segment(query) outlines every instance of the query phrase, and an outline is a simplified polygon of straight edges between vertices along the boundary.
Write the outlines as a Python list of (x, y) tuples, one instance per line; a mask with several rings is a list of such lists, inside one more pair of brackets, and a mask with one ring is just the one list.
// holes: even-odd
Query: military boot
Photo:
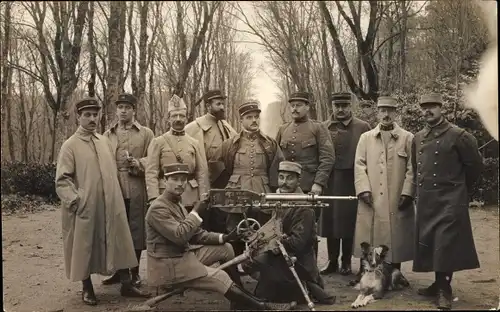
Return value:
[(138, 267), (131, 268), (130, 271), (131, 278), (131, 282), (134, 287), (140, 287), (141, 285), (141, 281), (139, 273), (139, 267), (137, 266)]
[(286, 303), (276, 303), (266, 302), (253, 296), (242, 288), (237, 285), (233, 283), (226, 293), (224, 295), (231, 303), (235, 302), (239, 306), (245, 306), (253, 310), (266, 310), (285, 311), (292, 310), (296, 306), (296, 302)]
[(82, 281), (83, 286), (82, 293), (82, 300), (85, 304), (90, 305), (97, 305), (97, 300), (94, 291), (90, 276), (88, 278)]
[(147, 298), (151, 297), (151, 294), (147, 292), (141, 290), (133, 286), (128, 269), (123, 269), (118, 271), (118, 273), (120, 277), (120, 281), (122, 285), (120, 291), (121, 295), (125, 297), (138, 297)]
[(104, 285), (109, 285), (116, 284), (120, 283), (120, 277), (118, 273), (115, 273), (109, 278), (103, 280), (102, 283)]

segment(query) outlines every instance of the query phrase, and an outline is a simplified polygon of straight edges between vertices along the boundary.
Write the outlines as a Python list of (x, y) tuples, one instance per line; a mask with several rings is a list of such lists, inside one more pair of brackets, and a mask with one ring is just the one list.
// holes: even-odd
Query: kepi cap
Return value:
[(283, 161), (279, 163), (279, 167), (278, 171), (284, 171), (298, 173), (296, 174), (301, 175), (301, 171), (302, 167), (299, 163), (288, 161)]
[(178, 96), (174, 94), (168, 103), (167, 110), (168, 113), (175, 111), (186, 110), (187, 112), (187, 107), (183, 99)]
[(338, 92), (332, 94), (330, 99), (332, 104), (332, 105), (345, 104), (352, 104), (353, 97), (351, 93), (349, 92)]
[(225, 99), (228, 97), (224, 95), (221, 90), (216, 89), (214, 90), (210, 90), (206, 92), (203, 96), (203, 99), (205, 103), (213, 99)]
[(389, 96), (380, 96), (378, 99), (377, 103), (377, 107), (384, 107), (397, 108), (397, 100), (395, 97)]
[(289, 104), (292, 101), (303, 101), (309, 104), (310, 103), (312, 99), (312, 95), (308, 92), (293, 92), (288, 100)]
[(134, 95), (127, 93), (124, 93), (120, 94), (115, 102), (117, 104), (122, 103), (126, 103), (131, 105), (135, 108), (137, 103), (137, 99)]
[(77, 112), (81, 111), (82, 109), (89, 108), (94, 108), (100, 110), (101, 108), (96, 98), (89, 97), (80, 100), (75, 103), (75, 107)]
[(436, 104), (443, 105), (443, 98), (441, 94), (437, 93), (428, 93), (430, 94), (425, 94), (421, 96), (420, 101), (420, 105), (427, 103), (432, 103)]
[(189, 169), (187, 164), (175, 163), (171, 164), (170, 164), (163, 167), (164, 176), (167, 177), (174, 174), (189, 174)]
[(241, 117), (250, 112), (256, 111), (260, 113), (261, 111), (259, 107), (259, 102), (255, 101), (252, 101), (254, 100), (243, 103), (242, 106), (241, 104), (238, 110)]

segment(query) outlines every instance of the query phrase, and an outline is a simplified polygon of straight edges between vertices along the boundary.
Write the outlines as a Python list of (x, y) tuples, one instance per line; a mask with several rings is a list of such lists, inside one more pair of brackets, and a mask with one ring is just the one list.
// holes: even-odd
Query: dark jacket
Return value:
[(279, 129), (276, 139), (282, 150), (286, 160), (300, 163), (302, 167), (301, 183), (300, 187), (305, 192), (309, 192), (315, 182), (325, 188), (326, 188), (328, 178), (334, 165), (335, 159), (334, 148), (326, 127), (319, 122), (314, 120), (307, 119), (306, 121), (298, 123), (294, 121), (283, 124)]
[(417, 184), (416, 205), (416, 246), (413, 270), (417, 272), (429, 272), (433, 271), (450, 272), (478, 268), (479, 263), (473, 238), (469, 214), (468, 195), (482, 170), (482, 158), (478, 151), (477, 141), (470, 133), (444, 120), (433, 128), (427, 127), (415, 134), (412, 146), (412, 160)]

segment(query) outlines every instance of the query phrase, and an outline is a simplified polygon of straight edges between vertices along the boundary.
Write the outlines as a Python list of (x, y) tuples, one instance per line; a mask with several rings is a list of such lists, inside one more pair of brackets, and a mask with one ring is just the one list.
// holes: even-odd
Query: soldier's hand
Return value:
[(140, 168), (140, 164), (138, 160), (132, 157), (128, 157), (127, 159), (129, 163), (130, 168), (131, 167)]
[(372, 194), (371, 192), (364, 192), (359, 195), (359, 199), (364, 202), (364, 203), (370, 207), (374, 206), (373, 205), (373, 201)]
[(318, 196), (322, 194), (323, 187), (320, 185), (316, 183), (314, 183), (312, 187), (310, 192), (316, 194), (314, 195), (318, 195)]
[(237, 228), (235, 228), (228, 234), (223, 234), (223, 236), (222, 238), (224, 243), (230, 242), (237, 241), (241, 240), (242, 237), (243, 236), (237, 233)]
[(398, 208), (400, 212), (401, 211), (405, 210), (409, 207), (410, 207), (413, 200), (413, 198), (409, 196), (405, 195), (401, 195), (399, 202)]
[(206, 198), (202, 200), (195, 203), (194, 206), (192, 210), (198, 213), (198, 215), (202, 216), (208, 210), (209, 206), (209, 202), (208, 198)]

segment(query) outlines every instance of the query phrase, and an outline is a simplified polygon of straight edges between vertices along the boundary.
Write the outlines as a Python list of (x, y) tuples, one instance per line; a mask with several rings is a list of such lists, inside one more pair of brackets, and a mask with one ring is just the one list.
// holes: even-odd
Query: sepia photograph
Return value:
[(341, 1), (0, 1), (1, 206), (3, 312), (324, 311), (500, 310), (500, 246), (497, 1), (488, 0)]

